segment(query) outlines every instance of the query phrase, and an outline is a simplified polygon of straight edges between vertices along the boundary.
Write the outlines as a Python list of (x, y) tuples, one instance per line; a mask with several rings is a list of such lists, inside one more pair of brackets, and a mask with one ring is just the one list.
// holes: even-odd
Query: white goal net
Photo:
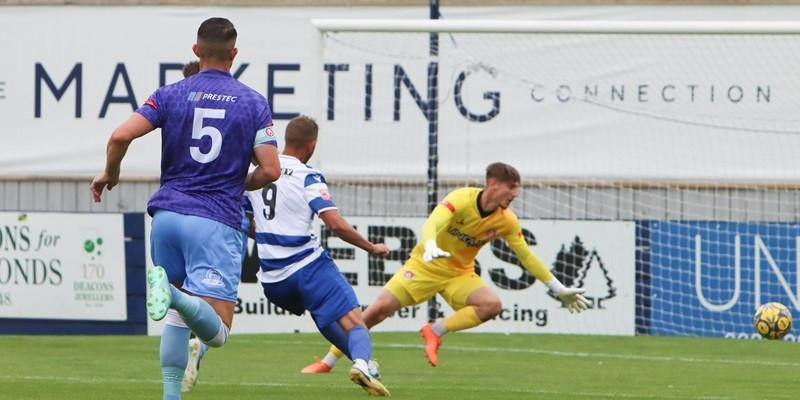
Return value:
[[(370, 285), (379, 286), (403, 261), (428, 210), (429, 167), (436, 167), (437, 199), (458, 186), (482, 184), (485, 165), (498, 160), (518, 167), (524, 182), (513, 208), (522, 221), (530, 246), (564, 283), (585, 287), (595, 307), (584, 316), (570, 317), (518, 266), (510, 250), (497, 240), (478, 257), (482, 277), (502, 295), (506, 314), (483, 329), (558, 332), (690, 335), (753, 337), (752, 314), (758, 304), (777, 300), (800, 312), (799, 216), (800, 96), (800, 31), (793, 24), (614, 23), (528, 23), (514, 33), (510, 22), (450, 23), (431, 54), (430, 26), (396, 28), (410, 32), (383, 32), (322, 21), (320, 121), (323, 132), (314, 162), (324, 170), (344, 214), (362, 217), (365, 225), (404, 227), (412, 237), (394, 238), (393, 262), (370, 261)], [(376, 227), (372, 236), (394, 237)]]

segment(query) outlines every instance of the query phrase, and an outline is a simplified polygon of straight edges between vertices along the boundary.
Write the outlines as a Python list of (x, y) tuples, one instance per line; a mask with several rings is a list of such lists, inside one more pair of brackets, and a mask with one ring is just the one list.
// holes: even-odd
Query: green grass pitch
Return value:
[[(395, 399), (451, 400), (486, 399), (686, 399), (709, 400), (738, 399), (791, 399), (800, 394), (800, 350), (797, 343), (666, 337), (622, 337), (559, 335), (515, 335), (459, 333), (446, 336), (440, 352), (440, 367), (428, 367), (422, 352), (421, 339), (414, 333), (374, 333), (374, 357), (379, 360), (384, 381)], [(61, 400), (118, 399), (161, 399), (161, 391), (158, 361), (158, 338), (125, 336), (0, 336), (0, 399), (57, 399)], [(197, 388), (182, 397), (188, 400), (256, 399), (317, 400), (367, 398), (366, 393), (347, 379), (348, 363), (343, 361), (332, 373), (312, 376), (299, 374), (299, 369), (328, 348), (321, 336), (310, 334), (283, 334), (279, 335), (235, 335), (223, 349), (212, 349), (203, 361)]]

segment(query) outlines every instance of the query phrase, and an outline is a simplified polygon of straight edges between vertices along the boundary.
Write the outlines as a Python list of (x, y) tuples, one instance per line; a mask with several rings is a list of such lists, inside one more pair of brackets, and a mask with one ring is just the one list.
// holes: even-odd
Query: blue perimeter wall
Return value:
[[(779, 301), (793, 309), (791, 296), (778, 279), (783, 279), (795, 291), (798, 271), (796, 238), (800, 236), (800, 223), (690, 221), (636, 221), (635, 319), (636, 334), (723, 336), (727, 333), (752, 332), (752, 314), (757, 302)], [(0, 319), (0, 334), (106, 334), (147, 335), (147, 325), (145, 303), (145, 219), (143, 213), (125, 213), (124, 220), (127, 296), (127, 321), (44, 320), (40, 319)], [(697, 237), (701, 239), (701, 292), (706, 302), (717, 305), (732, 301), (734, 292), (735, 239), (738, 235), (740, 242), (740, 270), (742, 279), (739, 298), (730, 309), (723, 311), (710, 311), (700, 303), (695, 285), (695, 249)], [(755, 299), (753, 286), (757, 252), (760, 259), (761, 299)], [(774, 259), (780, 278), (768, 261), (765, 253)]]

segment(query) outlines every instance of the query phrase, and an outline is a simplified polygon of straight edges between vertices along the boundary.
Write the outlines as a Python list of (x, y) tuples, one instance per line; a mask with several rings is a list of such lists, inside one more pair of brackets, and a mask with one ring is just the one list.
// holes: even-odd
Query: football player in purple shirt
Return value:
[[(193, 50), (200, 63), (200, 72), (177, 83), (160, 88), (125, 122), (113, 132), (107, 146), (105, 171), (92, 180), (91, 191), (95, 202), (99, 202), (104, 188), (110, 190), (118, 183), (121, 162), (131, 141), (158, 128), (162, 131), (161, 186), (148, 203), (148, 213), (153, 217), (151, 233), (151, 254), (154, 265), (147, 273), (148, 286), (147, 309), (151, 320), (167, 319), (162, 335), (160, 356), (164, 387), (163, 400), (180, 400), (180, 385), (187, 362), (190, 331), (210, 347), (220, 347), (226, 342), (232, 321), (241, 270), (244, 245), (241, 229), (243, 216), (241, 201), (243, 191), (261, 188), (280, 177), (276, 138), (271, 128), (272, 120), (268, 103), (262, 95), (233, 78), (229, 71), (238, 50), (235, 46), (237, 33), (232, 23), (225, 18), (210, 18), (200, 25)], [(251, 156), (259, 165), (248, 174)]]

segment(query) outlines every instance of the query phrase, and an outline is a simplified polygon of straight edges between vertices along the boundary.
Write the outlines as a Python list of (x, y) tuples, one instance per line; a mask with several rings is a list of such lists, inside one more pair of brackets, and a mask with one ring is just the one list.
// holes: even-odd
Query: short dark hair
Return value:
[(200, 48), (201, 57), (206, 57), (222, 59), (226, 59), (229, 53), (235, 46), (237, 36), (237, 32), (232, 22), (225, 18), (217, 17), (213, 17), (204, 21), (200, 26), (197, 33), (197, 41)]
[(198, 73), (200, 68), (199, 63), (199, 61), (192, 61), (185, 64), (184, 65), (182, 71), (184, 78), (187, 78)]
[(487, 166), (486, 171), (486, 178), (487, 182), (491, 177), (495, 179), (502, 182), (515, 183), (520, 184), (520, 177), (519, 173), (513, 166), (500, 162), (496, 162)]
[(319, 129), (318, 125), (314, 119), (305, 115), (301, 115), (294, 118), (288, 123), (285, 133), (285, 142), (288, 147), (303, 145), (317, 139)]

